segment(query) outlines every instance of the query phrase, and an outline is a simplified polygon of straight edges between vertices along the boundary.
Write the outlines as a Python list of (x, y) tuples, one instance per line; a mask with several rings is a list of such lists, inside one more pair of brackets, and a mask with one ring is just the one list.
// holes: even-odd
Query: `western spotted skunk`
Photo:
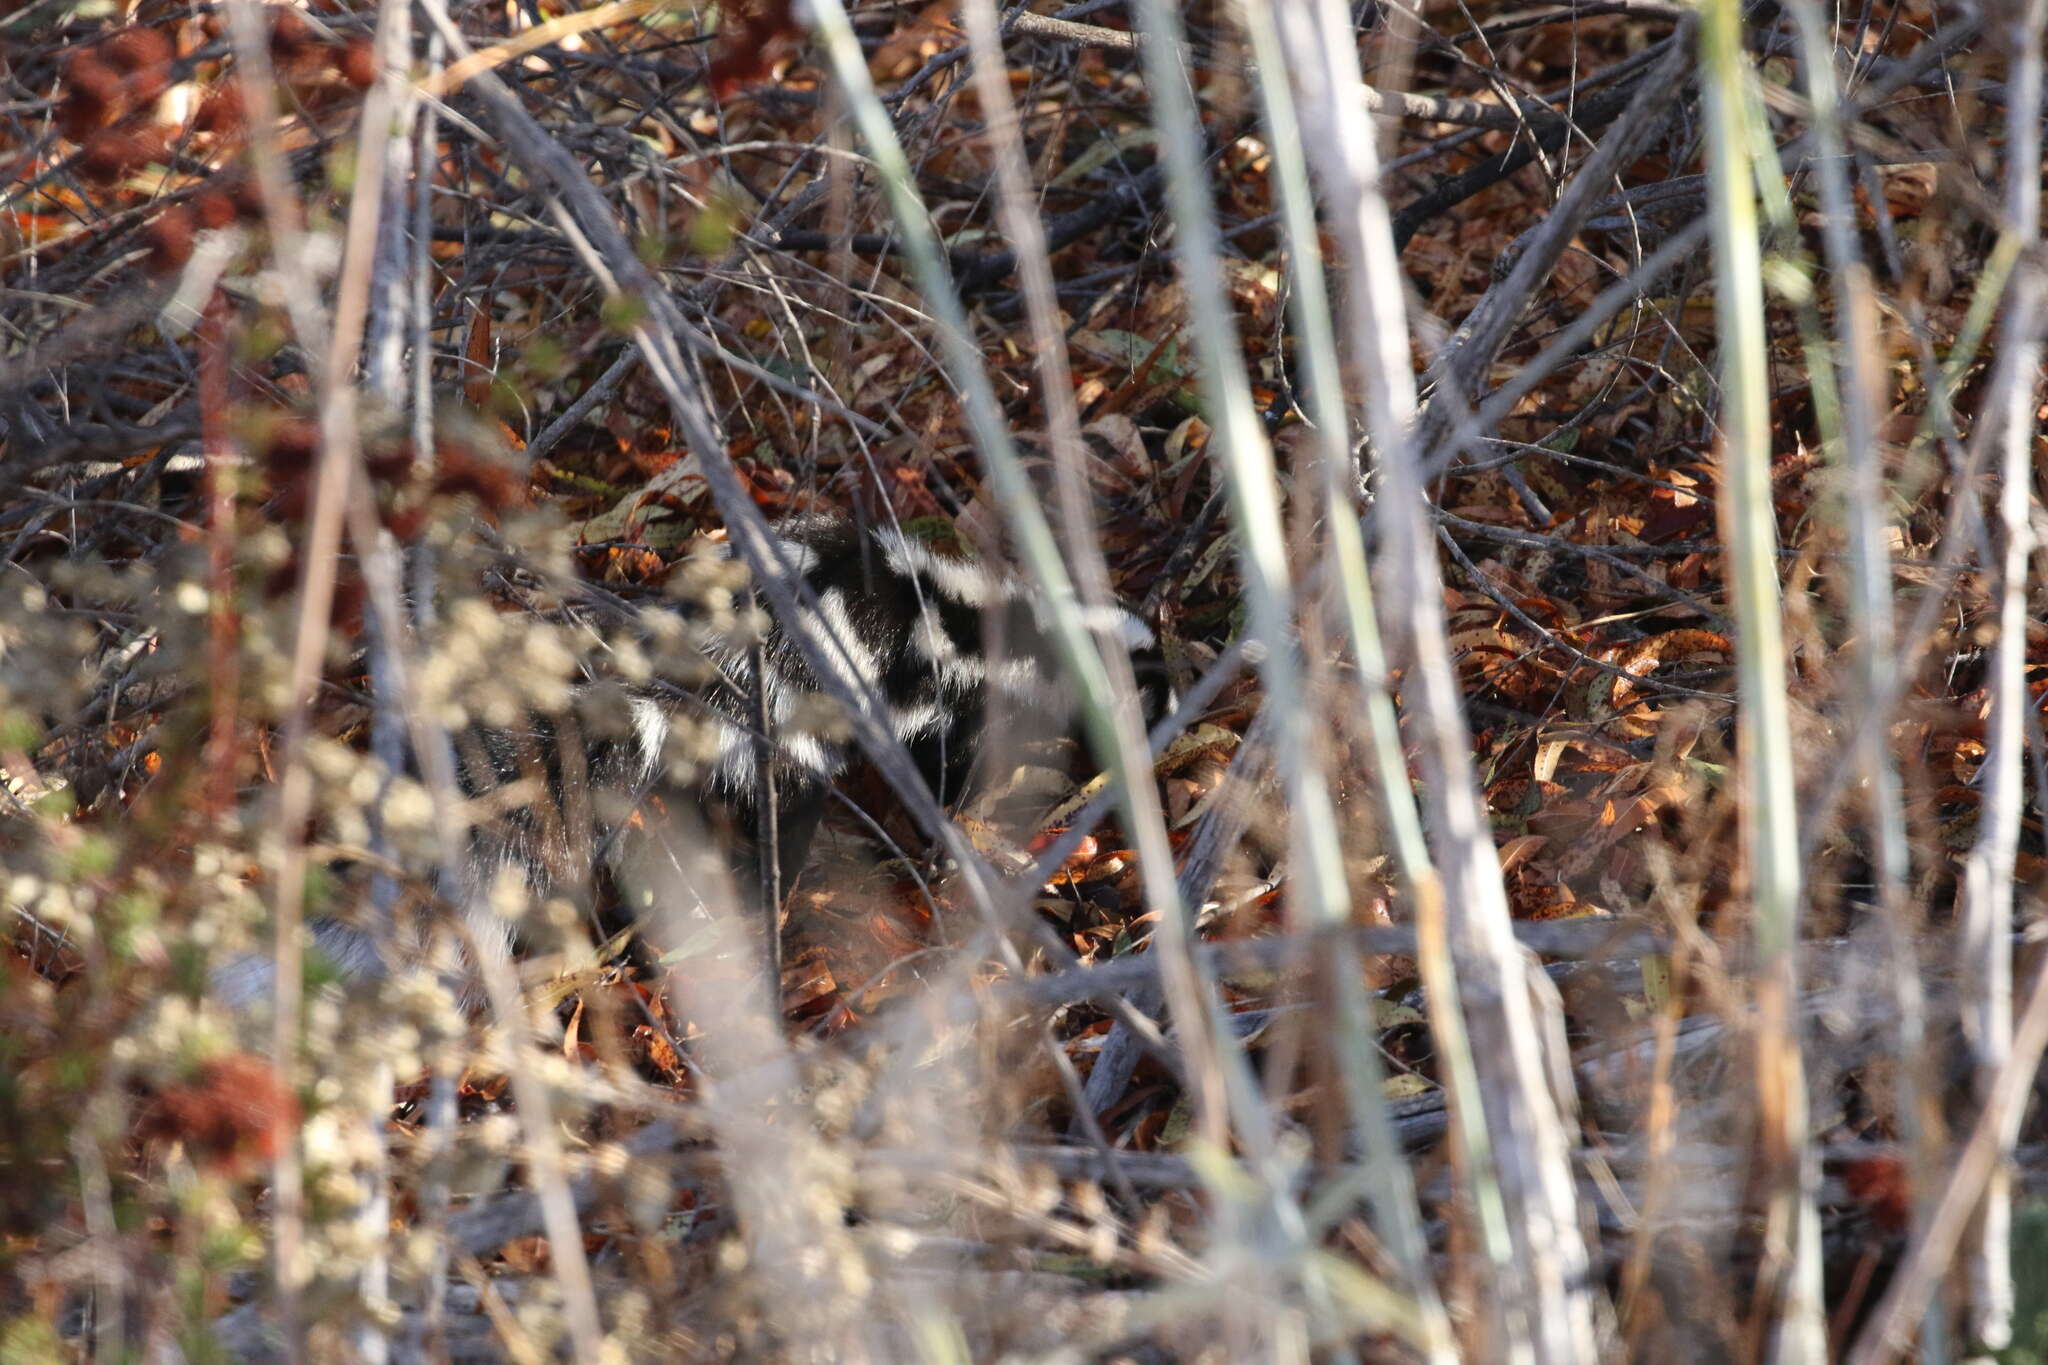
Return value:
[[(453, 737), (458, 775), (472, 808), (490, 808), (495, 797), (539, 777), (540, 795), (507, 807), (471, 832), (467, 871), (475, 903), (509, 875), (539, 904), (553, 891), (614, 874), (647, 857), (650, 828), (707, 837), (662, 840), (653, 854), (689, 884), (690, 866), (718, 865), (742, 901), (764, 901), (769, 887), (788, 889), (802, 871), (834, 786), (856, 757), (845, 725), (818, 724), (829, 690), (789, 630), (777, 622), (753, 645), (718, 644), (705, 649), (711, 675), (684, 687), (656, 681), (587, 695), (623, 711), (625, 724), (585, 727), (536, 715), (528, 726), (469, 729)], [(1023, 584), (977, 559), (950, 557), (894, 526), (862, 527), (838, 515), (803, 515), (777, 525), (779, 561), (801, 581), (804, 625), (852, 675), (839, 681), (866, 691), (942, 803), (960, 796), (992, 715), (1047, 736), (1067, 733), (1075, 699), (1051, 659), (1042, 604)], [(323, 956), (344, 976), (378, 975), (383, 960), (369, 933), (320, 918), (310, 926)], [(246, 959), (216, 975), (216, 992), (234, 1004), (268, 994), (268, 964)], [(1118, 609), (1110, 631), (1146, 661), (1155, 642), (1145, 623)], [(690, 730), (700, 760), (687, 783), (672, 782), (670, 756), (683, 729)], [(1155, 663), (1145, 666), (1143, 707), (1154, 718), (1168, 701)], [(484, 909), (466, 916), (471, 932), (505, 933), (503, 920)], [(771, 831), (776, 856), (767, 858), (760, 832)]]

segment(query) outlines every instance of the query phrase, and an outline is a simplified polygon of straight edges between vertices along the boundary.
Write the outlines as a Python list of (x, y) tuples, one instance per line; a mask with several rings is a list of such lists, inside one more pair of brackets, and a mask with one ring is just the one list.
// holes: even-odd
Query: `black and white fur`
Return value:
[[(617, 872), (648, 853), (626, 832), (658, 797), (663, 831), (689, 830), (683, 842), (699, 852), (715, 837), (724, 855), (711, 860), (747, 901), (796, 882), (836, 782), (856, 760), (848, 728), (810, 725), (821, 697), (864, 694), (943, 803), (958, 797), (992, 714), (1045, 734), (1065, 732), (1074, 698), (1051, 660), (1043, 604), (1017, 580), (978, 560), (945, 555), (894, 526), (863, 528), (839, 516), (808, 515), (778, 525), (777, 559), (800, 581), (801, 623), (843, 675), (829, 688), (795, 638), (779, 623), (755, 646), (713, 645), (707, 651), (715, 678), (688, 690), (656, 685), (606, 692), (622, 700), (630, 722), (589, 741), (546, 717), (518, 730), (476, 730), (457, 737), (457, 764), (467, 796), (487, 801), (492, 790), (533, 775), (544, 778), (545, 799), (481, 827), (470, 840), (471, 899), (510, 872), (538, 901), (575, 878)], [(313, 928), (323, 954), (346, 975), (375, 975), (383, 964), (368, 934), (321, 920)], [(671, 735), (686, 714), (710, 726), (712, 756), (688, 785), (669, 781)], [(1132, 650), (1150, 651), (1153, 633), (1137, 619), (1119, 610), (1108, 626)], [(482, 909), (468, 916), (472, 932), (504, 933), (504, 921)], [(224, 995), (245, 998), (262, 992), (231, 974), (217, 984)], [(764, 859), (759, 832), (772, 828), (777, 857)], [(691, 869), (669, 856), (670, 870), (691, 881)]]

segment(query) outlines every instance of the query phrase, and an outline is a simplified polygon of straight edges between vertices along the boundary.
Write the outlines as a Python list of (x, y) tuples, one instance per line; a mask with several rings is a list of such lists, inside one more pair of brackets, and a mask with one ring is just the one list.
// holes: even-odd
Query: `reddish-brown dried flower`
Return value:
[(194, 117), (193, 126), (197, 132), (212, 134), (224, 134), (240, 131), (244, 121), (244, 111), (241, 90), (237, 83), (231, 82), (222, 86), (207, 96)]
[(241, 221), (252, 223), (261, 221), (265, 214), (264, 202), (259, 188), (252, 179), (238, 178), (229, 185), (227, 193)]
[(437, 471), (434, 492), (451, 495), (467, 493), (473, 496), (487, 509), (495, 512), (524, 502), (526, 490), (524, 477), (506, 464), (463, 446), (444, 442), (436, 450)]
[(342, 49), (337, 59), (337, 66), (343, 78), (351, 85), (359, 89), (366, 89), (377, 81), (378, 66), (374, 45), (368, 38), (357, 38)]
[(218, 229), (227, 227), (236, 221), (237, 211), (234, 202), (229, 195), (217, 189), (207, 189), (194, 196), (189, 205), (198, 225), (207, 229)]
[(791, 37), (800, 36), (802, 30), (796, 21), (792, 0), (755, 0), (735, 6), (739, 24), (726, 23), (725, 49), (712, 64), (710, 74), (714, 90), (723, 98), (766, 77), (771, 69), (774, 55)]
[(195, 234), (193, 217), (184, 206), (173, 206), (144, 226), (142, 236), (151, 248), (144, 267), (154, 274), (166, 274), (183, 267), (191, 259)]
[(154, 140), (137, 133), (116, 129), (104, 129), (87, 136), (76, 165), (81, 175), (97, 183), (109, 184), (148, 162), (159, 148)]
[(295, 589), (300, 569), (299, 557), (295, 552), (282, 563), (271, 569), (264, 575), (261, 587), (261, 594), (266, 601), (275, 601), (291, 593)]
[(73, 142), (82, 142), (93, 130), (111, 125), (125, 113), (126, 101), (121, 75), (88, 51), (76, 54), (67, 65), (65, 73), (65, 94), (57, 106), (56, 119), (60, 132)]
[(334, 628), (346, 635), (353, 636), (361, 633), (368, 604), (367, 587), (359, 574), (344, 570), (335, 583), (330, 620)]
[(302, 416), (288, 416), (279, 421), (268, 431), (262, 458), (267, 468), (275, 475), (297, 472), (310, 467), (318, 450), (319, 442), (318, 426), (313, 419)]
[(401, 481), (412, 469), (416, 458), (412, 444), (408, 439), (376, 444), (364, 450), (364, 468), (373, 481), (392, 483)]
[(382, 516), (383, 523), (398, 543), (405, 546), (415, 543), (429, 522), (429, 509), (423, 504), (389, 510)]
[(124, 83), (131, 110), (141, 114), (152, 111), (170, 84), (170, 67), (168, 62), (141, 69), (125, 77)]
[(251, 1161), (271, 1159), (300, 1122), (296, 1098), (265, 1060), (248, 1054), (232, 1054), (204, 1062), (190, 1081), (163, 1087), (143, 1108), (136, 1129), (144, 1141), (179, 1142), (197, 1165), (239, 1169)]
[(153, 105), (169, 84), (173, 49), (169, 39), (155, 28), (131, 27), (111, 36), (99, 49), (105, 64), (122, 75), (129, 109), (140, 111)]
[(1911, 1222), (1911, 1179), (1902, 1162), (1893, 1156), (1880, 1155), (1849, 1161), (1843, 1171), (1844, 1183), (1852, 1197), (1863, 1204), (1876, 1224), (1889, 1233), (1903, 1233)]
[(169, 64), (174, 54), (170, 40), (157, 29), (137, 26), (125, 29), (109, 38), (100, 48), (106, 64), (126, 76), (153, 69), (159, 71)]
[(270, 46), (273, 57), (282, 62), (289, 62), (297, 57), (313, 44), (314, 39), (310, 26), (298, 11), (288, 6), (278, 6), (273, 9)]
[[(310, 471), (299, 471), (272, 477), (271, 493), (266, 505), (267, 512), (279, 521), (288, 524), (295, 524), (303, 521), (310, 511), (313, 483)], [(277, 587), (272, 595), (289, 589)], [(295, 573), (286, 577), (295, 577)]]

